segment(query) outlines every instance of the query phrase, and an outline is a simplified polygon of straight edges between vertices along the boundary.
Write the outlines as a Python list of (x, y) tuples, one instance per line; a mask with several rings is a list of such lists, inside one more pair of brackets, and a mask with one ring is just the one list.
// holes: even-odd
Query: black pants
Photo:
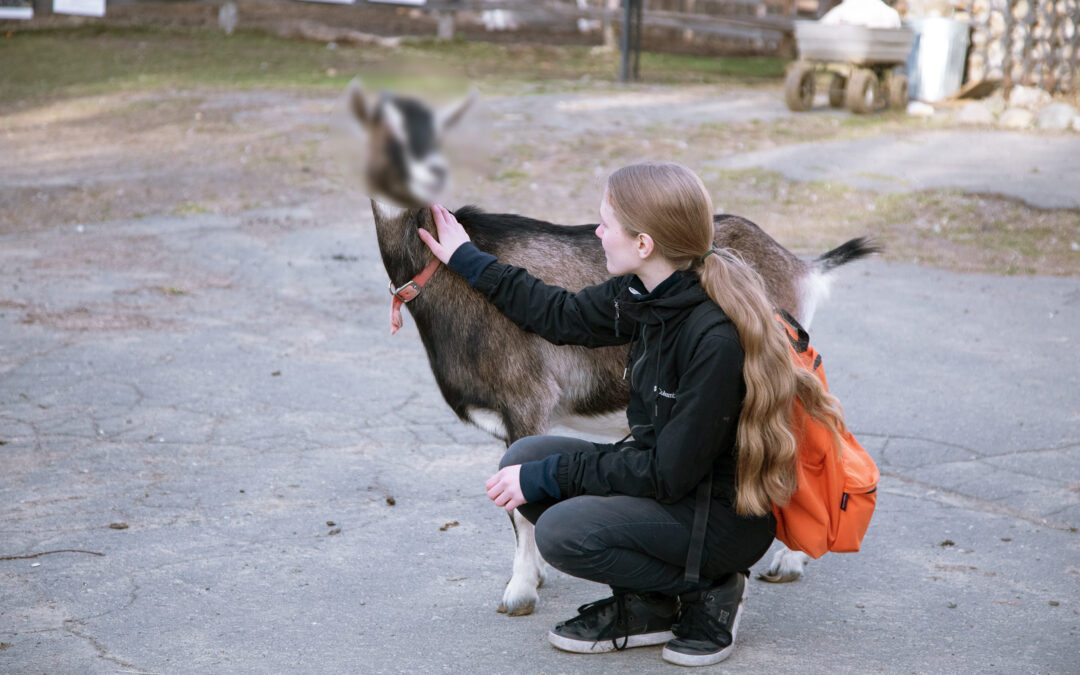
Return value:
[[(736, 515), (732, 506), (714, 500), (711, 506), (701, 573), (702, 583), (690, 587), (684, 580), (685, 567), (694, 515), (695, 496), (693, 492), (677, 504), (663, 504), (651, 498), (623, 496), (584, 496), (524, 504), (517, 510), (535, 525), (535, 537), (540, 553), (549, 564), (570, 575), (610, 585), (616, 591), (652, 591), (672, 595), (700, 588), (733, 572), (746, 572), (770, 548), (775, 532), (775, 518), (771, 515), (748, 518)], [(556, 453), (573, 452), (594, 452), (605, 446), (579, 439), (553, 436), (534, 436), (521, 439), (512, 444), (501, 461), (500, 468), (540, 459)]]

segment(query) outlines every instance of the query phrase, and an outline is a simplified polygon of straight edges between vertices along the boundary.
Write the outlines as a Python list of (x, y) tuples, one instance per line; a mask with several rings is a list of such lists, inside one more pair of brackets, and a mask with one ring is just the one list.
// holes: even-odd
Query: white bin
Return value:
[(915, 41), (908, 58), (907, 67), (910, 99), (931, 102), (946, 99), (960, 90), (965, 72), (967, 52), (970, 39), (970, 26), (966, 23), (948, 18), (925, 18), (906, 22), (915, 31)]

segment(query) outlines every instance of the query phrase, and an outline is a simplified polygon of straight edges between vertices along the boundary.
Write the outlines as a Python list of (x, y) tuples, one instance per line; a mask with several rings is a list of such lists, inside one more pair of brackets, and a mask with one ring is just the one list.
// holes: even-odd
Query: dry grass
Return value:
[[(717, 158), (783, 144), (897, 134), (926, 128), (926, 123), (900, 115), (849, 116), (811, 113), (773, 121), (714, 122), (707, 119), (674, 123), (659, 114), (654, 121), (627, 128), (599, 115), (534, 120), (533, 93), (581, 91), (600, 98), (611, 94), (614, 85), (581, 77), (612, 65), (578, 47), (515, 48), (465, 43), (409, 45), (397, 70), (375, 67), (394, 58), (392, 50), (342, 47), (337, 50), (258, 34), (240, 34), (227, 43), (211, 33), (126, 29), (119, 31), (44, 31), (22, 43), (6, 42), (0, 86), (0, 233), (131, 218), (241, 212), (282, 204), (320, 204), (347, 214), (362, 198), (355, 169), (359, 148), (342, 142), (344, 132), (334, 124), (342, 104), (336, 93), (359, 68), (371, 86), (403, 87), (443, 98), (466, 89), (468, 74), (478, 78), (486, 93), (504, 97), (519, 121), (483, 127), (481, 145), (464, 143), (468, 159), (456, 165), (450, 206), (473, 201), (492, 211), (517, 212), (565, 223), (595, 222), (602, 178), (612, 169), (637, 160), (663, 158), (681, 161), (701, 173), (720, 210), (752, 219), (793, 250), (815, 255), (853, 236), (872, 234), (886, 246), (886, 259), (917, 262), (956, 270), (1011, 274), (1077, 275), (1080, 211), (1042, 211), (1008, 199), (943, 191), (886, 195), (825, 183), (798, 183), (766, 171), (722, 171), (709, 166)], [(779, 84), (761, 75), (771, 66), (758, 62), (727, 66), (727, 75), (694, 69), (695, 59), (658, 56), (670, 75), (668, 85), (642, 85), (629, 91), (717, 97), (744, 90), (737, 82), (746, 77), (779, 96)], [(426, 89), (433, 73), (418, 67), (435, 55), (453, 75)], [(41, 51), (65, 44), (55, 62), (36, 62)], [(715, 78), (713, 85), (680, 84)]]

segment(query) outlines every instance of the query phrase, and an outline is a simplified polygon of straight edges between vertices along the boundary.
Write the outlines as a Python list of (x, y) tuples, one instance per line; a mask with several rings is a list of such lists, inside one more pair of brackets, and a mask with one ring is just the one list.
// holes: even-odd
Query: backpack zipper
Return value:
[(860, 492), (843, 492), (840, 507), (841, 511), (846, 511), (849, 498), (853, 494), (866, 495), (875, 493), (877, 490), (876, 486), (872, 489)]

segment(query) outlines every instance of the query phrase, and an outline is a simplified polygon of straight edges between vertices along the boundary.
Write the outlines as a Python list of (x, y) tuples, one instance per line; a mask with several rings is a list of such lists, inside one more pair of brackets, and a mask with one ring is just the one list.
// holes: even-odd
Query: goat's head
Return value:
[(454, 105), (435, 111), (420, 101), (387, 93), (372, 95), (366, 93), (359, 81), (355, 80), (348, 86), (348, 102), (352, 113), (368, 134), (368, 153), (365, 174), (371, 196), (388, 200), (399, 206), (416, 208), (426, 206), (433, 202), (445, 185), (448, 177), (448, 165), (441, 149), (441, 139), (444, 132), (457, 123), (476, 97), (475, 91)]

